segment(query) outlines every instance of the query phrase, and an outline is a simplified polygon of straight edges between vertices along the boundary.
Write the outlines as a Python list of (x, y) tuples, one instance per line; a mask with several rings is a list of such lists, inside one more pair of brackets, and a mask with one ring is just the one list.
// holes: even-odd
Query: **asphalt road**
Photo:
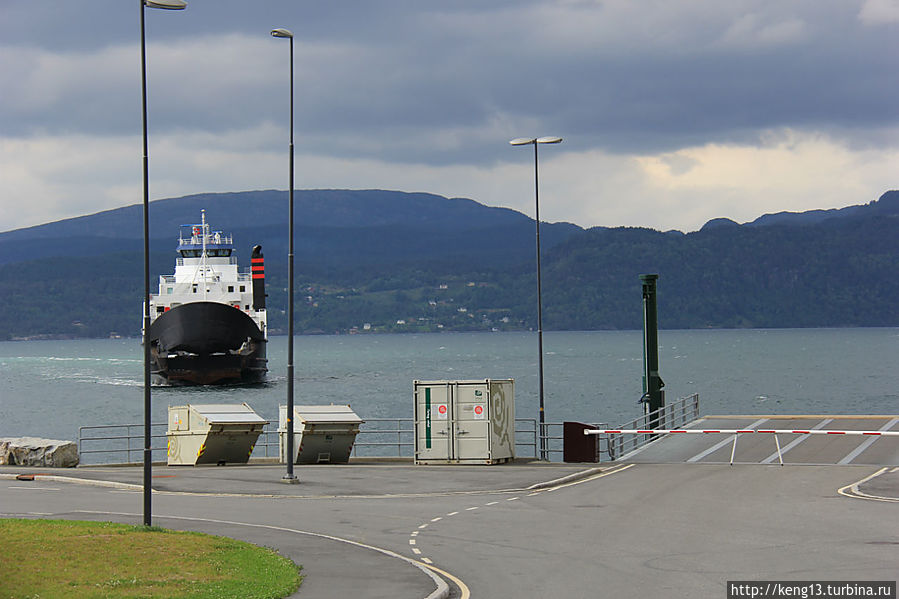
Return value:
[[(725, 597), (727, 580), (896, 580), (899, 576), (899, 469), (870, 466), (642, 464), (606, 465), (601, 471), (585, 466), (456, 467), (374, 466), (296, 468), (301, 485), (281, 485), (277, 469), (247, 467), (156, 469), (157, 483), (169, 489), (153, 496), (154, 523), (173, 528), (201, 530), (275, 547), (302, 565), (307, 577), (296, 597), (472, 597)], [(118, 488), (52, 480), (19, 481), (9, 477), (23, 469), (0, 468), (0, 515), (113, 520), (140, 523), (143, 497), (123, 479)], [(411, 481), (401, 488), (418, 491), (397, 493), (394, 480)], [(119, 478), (133, 478), (139, 474), (118, 468)], [(449, 584), (447, 594), (427, 570)], [(260, 495), (228, 493), (234, 486)], [(540, 488), (526, 488), (550, 480), (558, 481)], [(64, 473), (81, 477), (86, 468)], [(207, 494), (196, 494), (194, 486), (205, 487)]]

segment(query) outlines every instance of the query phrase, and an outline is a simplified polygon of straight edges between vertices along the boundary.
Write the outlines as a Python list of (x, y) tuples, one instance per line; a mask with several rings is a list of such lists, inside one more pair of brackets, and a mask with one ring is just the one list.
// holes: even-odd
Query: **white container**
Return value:
[[(294, 464), (336, 463), (347, 463), (349, 459), (356, 436), (363, 421), (346, 405), (326, 405), (322, 406), (294, 406)], [(279, 408), (279, 443), (281, 463), (286, 463), (287, 455), (287, 406), (282, 404)]]
[(414, 456), (416, 464), (496, 464), (514, 460), (515, 452), (514, 382), (510, 379), (485, 379), (481, 380), (446, 381), (414, 381)]
[(223, 464), (228, 463), (247, 463), (259, 436), (268, 422), (253, 411), (246, 403), (238, 404), (190, 404), (183, 406), (172, 406), (168, 407), (167, 454), (167, 465)]

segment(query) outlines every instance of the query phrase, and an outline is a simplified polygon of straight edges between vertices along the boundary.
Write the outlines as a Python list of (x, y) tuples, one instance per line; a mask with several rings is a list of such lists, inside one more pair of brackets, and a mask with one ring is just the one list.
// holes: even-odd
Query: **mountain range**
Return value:
[[(541, 223), (544, 329), (620, 329), (641, 327), (640, 273), (658, 272), (660, 324), (667, 328), (725, 327), (899, 326), (899, 191), (888, 191), (875, 201), (837, 210), (768, 214), (746, 224), (715, 218), (694, 233), (638, 228), (583, 228), (571, 223)], [(489, 207), (469, 199), (379, 190), (305, 190), (295, 192), (296, 314), (298, 332), (482, 330), (523, 330), (536, 326), (535, 228), (533, 219), (512, 209)], [(142, 208), (135, 205), (0, 234), (0, 298), (6, 309), (0, 313), (0, 338), (131, 336), (139, 334), (142, 292)], [(247, 266), (251, 246), (261, 243), (267, 262), (270, 325), (274, 330), (286, 328), (287, 191), (202, 194), (150, 202), (152, 290), (158, 275), (172, 273), (179, 225), (199, 222), (202, 209), (213, 228), (233, 233), (242, 266)]]

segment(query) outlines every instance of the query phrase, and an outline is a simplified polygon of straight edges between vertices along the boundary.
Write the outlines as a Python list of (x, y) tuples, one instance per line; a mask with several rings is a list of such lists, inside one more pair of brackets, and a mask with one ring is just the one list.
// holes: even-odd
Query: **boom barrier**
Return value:
[(588, 435), (641, 434), (652, 435), (675, 434), (734, 434), (734, 441), (731, 454), (730, 465), (733, 465), (735, 451), (737, 440), (740, 434), (774, 434), (780, 465), (784, 466), (780, 446), (777, 434), (827, 435), (868, 436), (899, 436), (899, 431), (839, 430), (803, 429), (586, 429), (583, 434)]

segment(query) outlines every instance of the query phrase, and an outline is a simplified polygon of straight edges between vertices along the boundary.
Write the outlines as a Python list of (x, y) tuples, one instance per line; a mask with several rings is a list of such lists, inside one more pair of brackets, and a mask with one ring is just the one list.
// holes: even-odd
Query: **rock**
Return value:
[(79, 459), (77, 446), (74, 442), (30, 437), (13, 438), (0, 439), (0, 464), (47, 467), (73, 467), (78, 465)]

